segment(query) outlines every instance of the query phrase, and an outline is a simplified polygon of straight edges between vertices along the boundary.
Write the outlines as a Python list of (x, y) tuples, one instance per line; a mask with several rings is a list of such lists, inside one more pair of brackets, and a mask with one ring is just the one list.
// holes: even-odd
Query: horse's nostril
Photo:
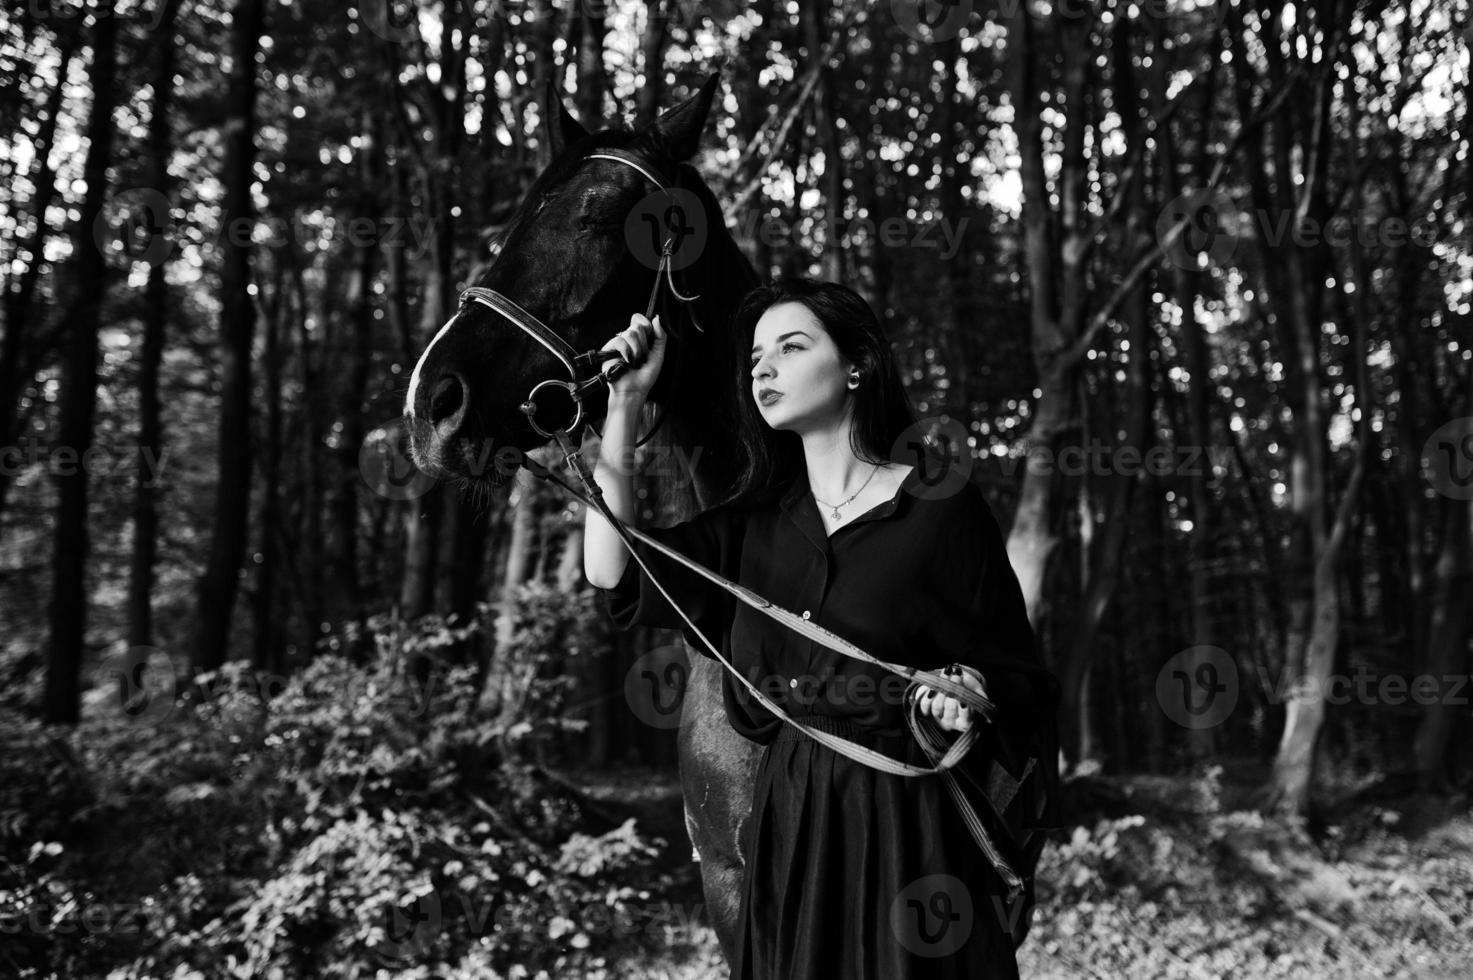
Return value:
[(437, 382), (431, 394), (429, 412), (431, 424), (437, 424), (460, 411), (465, 401), (465, 389), (459, 378), (452, 374), (447, 374)]

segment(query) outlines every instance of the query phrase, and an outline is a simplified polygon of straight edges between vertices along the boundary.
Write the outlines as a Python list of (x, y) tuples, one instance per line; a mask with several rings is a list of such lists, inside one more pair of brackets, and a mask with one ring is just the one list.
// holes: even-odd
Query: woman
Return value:
[[(1057, 773), (1052, 710), (1058, 687), (1039, 663), (1018, 582), (1007, 560), (1001, 532), (979, 489), (962, 479), (941, 493), (930, 465), (895, 460), (916, 422), (879, 322), (863, 299), (844, 286), (803, 279), (778, 282), (749, 293), (736, 314), (738, 416), (744, 457), (739, 483), (725, 499), (691, 521), (646, 533), (716, 572), (823, 626), (880, 659), (934, 670), (960, 664), (959, 680), (998, 703), (995, 718), (982, 719), (942, 692), (922, 692), (924, 709), (949, 738), (975, 724), (983, 736), (957, 767), (977, 808), (988, 807), (981, 789), (1021, 776), (1033, 828), (1057, 826), (1052, 789)], [(763, 747), (747, 826), (741, 936), (734, 980), (839, 978), (843, 980), (1015, 976), (1021, 909), (973, 839), (938, 776), (901, 777), (876, 770), (828, 749), (773, 714), (728, 672), (724, 680), (725, 709), (734, 729)], [(813, 643), (643, 544), (635, 545), (680, 606), (745, 677), (796, 720), (923, 768), (932, 765), (905, 722), (906, 685), (895, 675)], [(639, 316), (607, 345), (633, 366), (613, 382), (595, 478), (616, 517), (633, 520), (631, 478), (618, 470), (663, 360), (666, 337), (659, 323)], [(604, 590), (615, 625), (687, 628), (602, 516), (588, 510), (584, 568), (591, 584)], [(687, 631), (697, 653), (710, 653)]]

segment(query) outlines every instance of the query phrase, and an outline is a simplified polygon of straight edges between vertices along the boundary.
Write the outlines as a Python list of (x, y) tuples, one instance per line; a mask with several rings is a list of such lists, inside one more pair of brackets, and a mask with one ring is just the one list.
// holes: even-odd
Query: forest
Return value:
[[(512, 255), (501, 247), (562, 144), (561, 126), (646, 132), (711, 97), (691, 164), (758, 278), (809, 276), (851, 285), (883, 321), (920, 424), (915, 438), (981, 489), (1000, 523), (1043, 657), (1060, 682), (1061, 764), (1069, 829), (1043, 853), (1034, 926), (1018, 957), (1025, 977), (1455, 977), (1473, 964), (1473, 130), (1473, 14), (1463, 0), (235, 0), (14, 0), (0, 15), (0, 974), (21, 977), (724, 977), (682, 810), (677, 728), (646, 700), (680, 696), (691, 654), (678, 630), (616, 630), (583, 572), (584, 503), (533, 471), (567, 469), (556, 443), (497, 460), (497, 480), (438, 479), (415, 468), (404, 411), (415, 367), (470, 288)], [(667, 527), (700, 510), (690, 448), (663, 425), (635, 455), (641, 527)], [(592, 410), (580, 446), (596, 459), (599, 416)]]

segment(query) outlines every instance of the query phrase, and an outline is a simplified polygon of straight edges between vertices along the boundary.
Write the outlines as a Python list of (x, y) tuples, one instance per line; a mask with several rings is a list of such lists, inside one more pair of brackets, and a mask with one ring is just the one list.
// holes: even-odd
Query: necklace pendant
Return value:
[(832, 517), (835, 521), (841, 519), (840, 513), (837, 507), (833, 509)]

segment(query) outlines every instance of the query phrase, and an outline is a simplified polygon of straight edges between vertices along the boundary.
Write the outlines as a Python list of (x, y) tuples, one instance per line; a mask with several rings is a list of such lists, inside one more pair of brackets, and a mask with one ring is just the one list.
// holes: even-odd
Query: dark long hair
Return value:
[(841, 353), (859, 373), (859, 385), (853, 392), (854, 404), (851, 448), (858, 458), (875, 464), (890, 462), (897, 442), (917, 420), (894, 359), (890, 343), (870, 305), (856, 292), (842, 284), (791, 276), (754, 289), (743, 298), (734, 317), (732, 333), (734, 373), (730, 385), (735, 404), (730, 408), (738, 424), (738, 476), (732, 490), (714, 505), (754, 506), (778, 498), (805, 470), (801, 437), (793, 432), (772, 429), (760, 415), (750, 393), (749, 354), (758, 321), (767, 310), (782, 303), (799, 303), (817, 319)]

